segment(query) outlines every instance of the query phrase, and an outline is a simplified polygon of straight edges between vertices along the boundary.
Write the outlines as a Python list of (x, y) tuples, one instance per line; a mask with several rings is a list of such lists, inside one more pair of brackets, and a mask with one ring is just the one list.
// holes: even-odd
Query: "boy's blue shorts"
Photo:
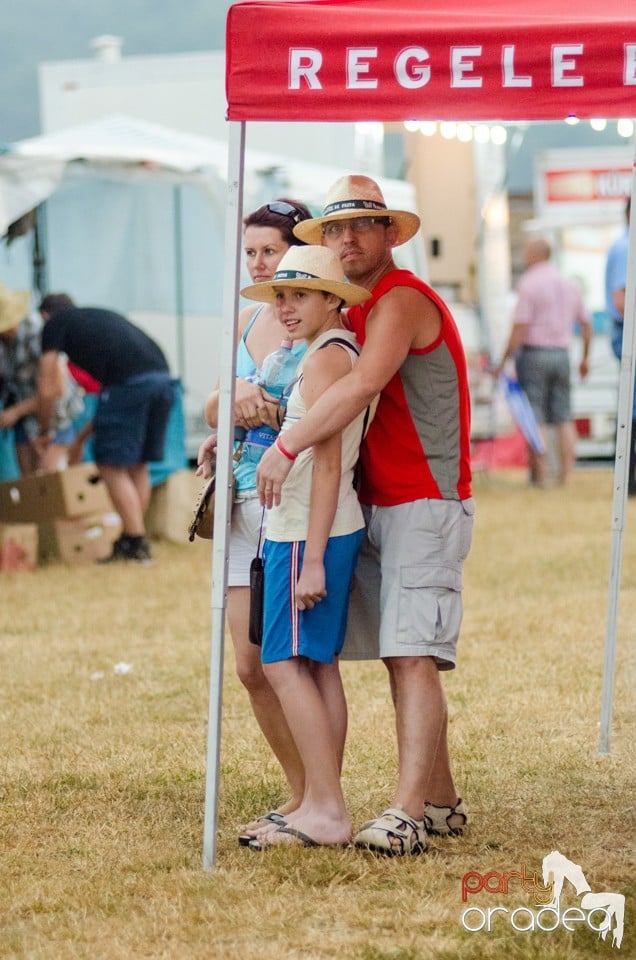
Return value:
[(329, 538), (325, 552), (326, 587), (327, 596), (311, 610), (299, 611), (295, 605), (294, 590), (301, 569), (305, 541), (280, 542), (265, 540), (263, 551), (264, 575), (264, 625), (262, 651), (262, 663), (277, 662), (301, 655), (319, 663), (331, 663), (341, 650), (345, 639), (351, 582), (364, 533), (362, 529), (352, 534)]

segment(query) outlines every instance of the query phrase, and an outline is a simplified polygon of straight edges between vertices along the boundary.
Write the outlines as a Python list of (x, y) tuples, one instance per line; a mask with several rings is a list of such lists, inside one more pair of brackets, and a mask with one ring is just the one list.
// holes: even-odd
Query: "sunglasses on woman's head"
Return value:
[(298, 223), (305, 219), (304, 214), (291, 204), (283, 201), (276, 201), (266, 205), (268, 211), (280, 215), (287, 217), (295, 223)]

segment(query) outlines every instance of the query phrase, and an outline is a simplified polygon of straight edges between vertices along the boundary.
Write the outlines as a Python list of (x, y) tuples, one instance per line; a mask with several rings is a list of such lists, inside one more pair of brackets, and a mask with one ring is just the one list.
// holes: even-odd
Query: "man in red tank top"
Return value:
[(439, 672), (454, 668), (461, 617), (462, 566), (471, 544), (473, 513), (469, 454), (470, 404), (465, 358), (458, 330), (447, 307), (434, 290), (410, 272), (396, 269), (392, 249), (413, 237), (419, 228), (419, 218), (411, 212), (388, 209), (377, 183), (365, 176), (346, 176), (337, 181), (330, 189), (322, 216), (297, 225), (294, 232), (307, 243), (322, 243), (339, 254), (347, 279), (372, 291), (370, 301), (349, 311), (349, 322), (363, 347), (355, 369), (327, 390), (303, 419), (286, 432), (284, 448), (268, 450), (257, 471), (260, 501), (269, 507), (284, 495), (283, 483), (298, 452), (342, 429), (379, 393), (378, 408), (361, 449), (360, 499), (366, 513), (367, 533), (357, 569), (350, 610), (350, 628), (343, 656), (358, 659), (381, 657), (388, 670), (396, 715), (399, 762), (398, 781), (389, 808), (363, 825), (353, 841), (357, 846), (392, 855), (417, 854), (426, 849), (427, 833), (459, 834), (467, 819), (452, 778), (447, 741), (447, 707)]

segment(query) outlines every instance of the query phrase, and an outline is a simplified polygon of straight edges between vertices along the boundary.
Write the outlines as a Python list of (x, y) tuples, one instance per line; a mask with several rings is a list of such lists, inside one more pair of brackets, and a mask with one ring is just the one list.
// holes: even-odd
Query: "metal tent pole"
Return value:
[[(616, 449), (614, 472), (614, 487), (612, 511), (612, 531), (607, 618), (600, 720), (599, 754), (606, 755), (610, 754), (610, 747), (616, 652), (616, 639), (622, 560), (622, 547), (629, 466), (629, 455), (631, 440), (634, 385), (634, 358), (636, 315), (636, 217), (632, 215), (630, 219), (626, 293), (619, 386)], [(636, 136), (634, 137), (635, 158), (632, 176), (631, 197), (636, 200)]]
[(183, 248), (183, 229), (182, 196), (181, 186), (175, 185), (173, 189), (173, 218), (174, 240), (175, 290), (175, 303), (177, 327), (177, 372), (182, 384), (186, 384), (185, 355), (185, 322), (184, 299)]
[(225, 264), (220, 359), (218, 434), (214, 528), (216, 535), (213, 542), (211, 603), (212, 611), (206, 772), (204, 813), (203, 868), (209, 871), (215, 864), (220, 757), (224, 638), (230, 525), (231, 519), (232, 460), (236, 342), (236, 324), (240, 279), (241, 245), (241, 216), (243, 201), (245, 126), (243, 122), (229, 122), (228, 185), (225, 232)]

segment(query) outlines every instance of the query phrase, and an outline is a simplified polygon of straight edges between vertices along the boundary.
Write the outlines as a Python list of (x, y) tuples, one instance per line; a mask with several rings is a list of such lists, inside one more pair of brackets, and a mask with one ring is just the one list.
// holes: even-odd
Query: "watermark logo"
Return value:
[[(620, 948), (624, 930), (625, 896), (610, 892), (592, 892), (581, 867), (556, 850), (543, 857), (541, 874), (529, 873), (525, 862), (520, 869), (503, 872), (491, 871), (485, 875), (472, 870), (462, 877), (462, 903), (467, 904), (470, 898), (480, 893), (506, 895), (519, 889), (532, 895), (533, 906), (521, 906), (511, 910), (501, 905), (482, 907), (471, 904), (464, 909), (461, 918), (462, 927), (469, 933), (496, 932), (496, 925), (506, 921), (518, 932), (533, 932), (550, 933), (561, 927), (571, 933), (579, 925), (585, 926), (605, 941), (608, 933), (612, 932), (612, 946)], [(578, 906), (561, 907), (561, 896), (566, 881), (573, 887), (580, 901)]]

